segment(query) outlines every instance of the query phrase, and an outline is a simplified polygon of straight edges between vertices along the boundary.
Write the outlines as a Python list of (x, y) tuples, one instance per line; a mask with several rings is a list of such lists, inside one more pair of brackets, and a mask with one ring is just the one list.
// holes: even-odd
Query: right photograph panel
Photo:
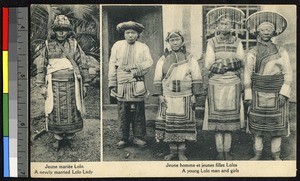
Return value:
[(164, 5), (102, 5), (102, 104), (103, 162), (139, 161), (145, 163), (148, 161), (179, 161), (235, 161), (296, 161), (296, 103), (296, 6), (287, 5)]

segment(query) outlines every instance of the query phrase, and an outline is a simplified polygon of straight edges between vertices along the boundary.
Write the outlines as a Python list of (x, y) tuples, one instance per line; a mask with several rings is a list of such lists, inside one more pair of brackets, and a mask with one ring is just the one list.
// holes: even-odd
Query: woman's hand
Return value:
[(117, 91), (117, 87), (110, 87), (109, 90), (110, 88), (110, 92), (116, 92)]
[(164, 96), (163, 95), (159, 95), (161, 96), (158, 96), (159, 100), (159, 102), (165, 106), (166, 108), (167, 106), (167, 102)]
[(288, 98), (280, 94), (278, 98), (279, 104), (280, 107), (284, 106), (285, 102), (286, 104), (287, 99)]

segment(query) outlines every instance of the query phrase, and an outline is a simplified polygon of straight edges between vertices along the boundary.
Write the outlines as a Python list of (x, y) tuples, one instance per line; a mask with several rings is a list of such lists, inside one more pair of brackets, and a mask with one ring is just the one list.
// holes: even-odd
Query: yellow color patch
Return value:
[(3, 54), (2, 62), (3, 60), (3, 93), (8, 93), (8, 89), (9, 91), (8, 86), (9, 85), (8, 78), (8, 51), (3, 51), (2, 56)]

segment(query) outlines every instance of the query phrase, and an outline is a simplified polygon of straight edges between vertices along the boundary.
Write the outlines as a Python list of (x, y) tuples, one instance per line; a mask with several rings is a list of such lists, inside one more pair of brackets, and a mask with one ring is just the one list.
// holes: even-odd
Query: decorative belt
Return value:
[(133, 78), (137, 80), (135, 81), (144, 81), (144, 77), (135, 77)]
[(54, 72), (52, 74), (52, 80), (55, 81), (74, 81), (75, 77), (74, 79), (74, 71), (72, 70), (62, 70)]
[(253, 74), (252, 77), (252, 82), (253, 90), (263, 92), (267, 92), (272, 93), (279, 92), (283, 84), (284, 80), (284, 76), (280, 74), (281, 75), (263, 75)]

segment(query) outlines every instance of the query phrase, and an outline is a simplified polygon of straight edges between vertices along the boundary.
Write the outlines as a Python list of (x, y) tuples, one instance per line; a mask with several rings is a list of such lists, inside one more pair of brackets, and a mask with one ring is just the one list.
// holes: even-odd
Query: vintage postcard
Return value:
[(179, 5), (163, 4), (144, 5), (138, 4), (119, 4), (81, 5), (31, 5), (31, 31), (30, 35), (31, 53), (31, 177), (70, 178), (89, 177), (296, 177), (297, 112), (296, 87), (296, 43), (296, 5), (244, 4), (184, 4)]
[[(49, 163), (88, 162), (100, 162), (101, 152), (100, 142), (101, 144), (100, 103), (100, 44), (99, 5), (67, 5), (57, 4), (53, 5), (47, 4), (32, 4), (30, 8), (30, 69), (31, 117), (30, 121), (31, 127), (30, 159), (32, 164), (32, 170), (34, 171), (34, 163), (45, 163), (45, 170), (53, 168)], [(68, 173), (59, 169), (58, 173)], [(35, 172), (31, 175), (34, 176)]]

